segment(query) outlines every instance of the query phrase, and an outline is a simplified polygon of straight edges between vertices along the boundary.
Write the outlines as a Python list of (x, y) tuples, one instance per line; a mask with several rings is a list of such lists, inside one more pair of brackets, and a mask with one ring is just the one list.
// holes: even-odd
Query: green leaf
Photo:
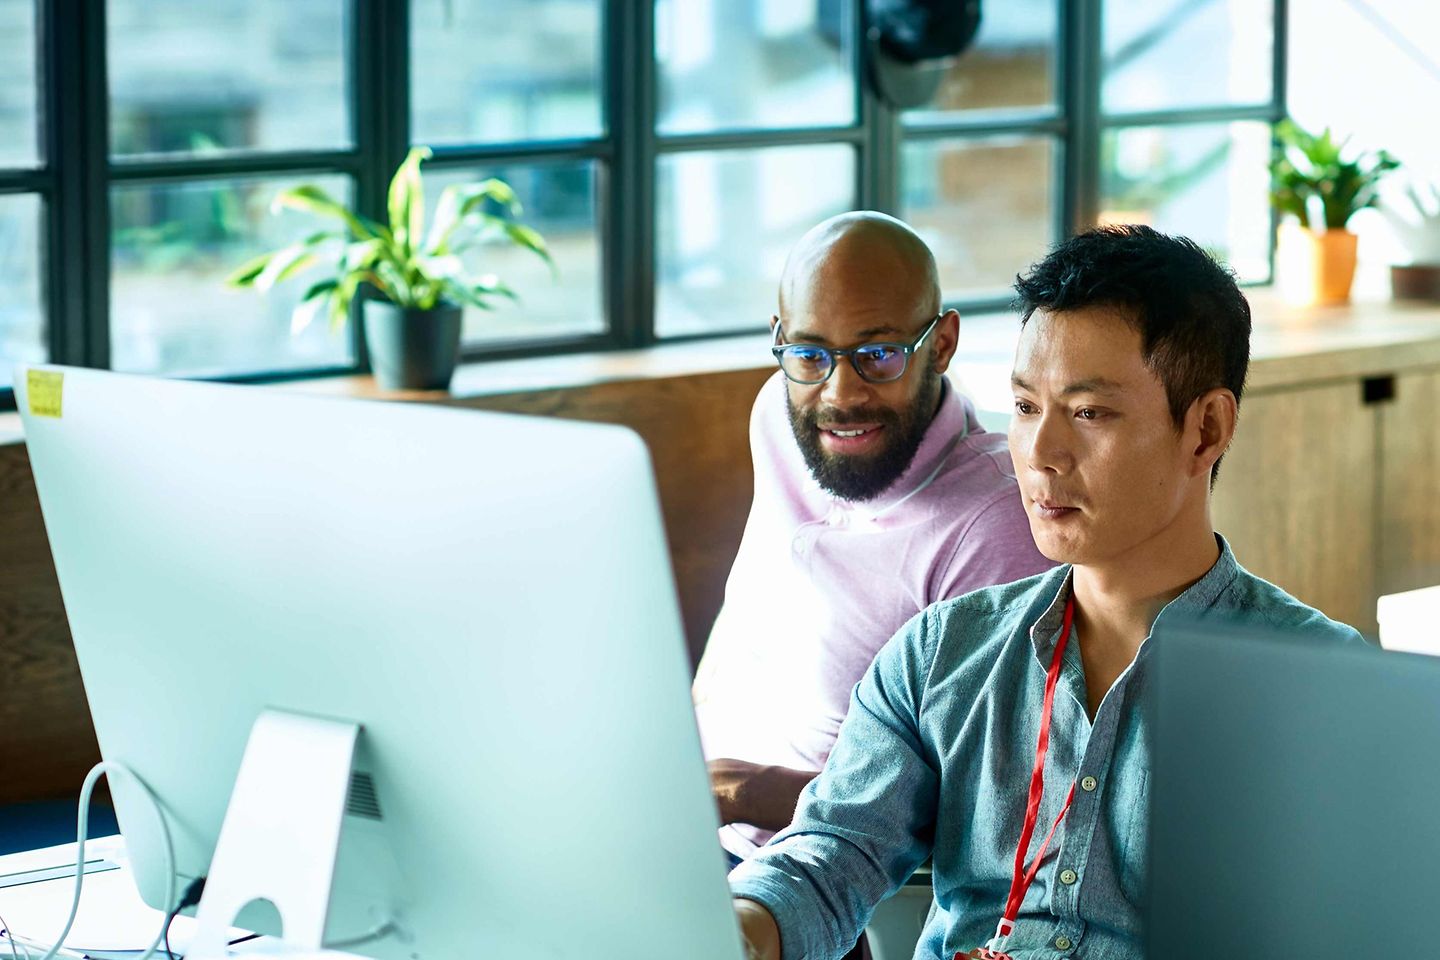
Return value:
[(480, 277), (476, 283), (471, 286), (473, 290), (482, 294), (503, 296), (514, 301), (519, 301), (519, 296), (515, 291), (503, 282), (494, 274), (487, 274)]
[(319, 296), (314, 298), (306, 298), (296, 306), (291, 315), (290, 334), (296, 337), (311, 325), (319, 314), (333, 297), (327, 296)]
[(332, 278), (314, 284), (305, 292), (301, 299), (301, 303), (311, 301), (336, 289), (339, 285), (339, 280)]
[(433, 156), (429, 147), (418, 146), (411, 149), (391, 180), (388, 197), (390, 227), (397, 245), (407, 256), (412, 252), (423, 230), (424, 206), (420, 167), (421, 162)]
[(361, 278), (353, 273), (343, 278), (334, 292), (330, 297), (330, 308), (329, 312), (330, 326), (332, 333), (337, 331), (343, 327), (349, 316), (351, 305), (361, 282)]
[(477, 184), (452, 185), (442, 191), (435, 218), (424, 246), (432, 255), (449, 253), (448, 244), (453, 233), (475, 214), (483, 212), (483, 205), (488, 202), (500, 204), (512, 216), (518, 216), (523, 210), (512, 188), (502, 180), (491, 178)]
[(251, 286), (275, 253), (265, 253), (248, 260), (226, 277), (224, 281), (226, 285), (234, 287), (242, 287)]
[(514, 243), (532, 251), (542, 258), (551, 268), (552, 275), (558, 272), (555, 264), (541, 235), (530, 227), (517, 223), (507, 222), (504, 229), (506, 233)]
[(1318, 199), (1325, 226), (1334, 229), (1343, 228), (1354, 213), (1376, 202), (1379, 180), (1400, 165), (1385, 151), (1363, 153), (1351, 160), (1342, 159), (1351, 139), (1338, 140), (1328, 126), (1318, 136), (1308, 133), (1288, 118), (1275, 125), (1275, 136), (1279, 147), (1271, 161), (1271, 203), (1281, 212), (1297, 216), (1303, 225), (1318, 228), (1319, 224), (1307, 222), (1312, 202)]
[(253, 281), (253, 285), (262, 292), (269, 292), (278, 283), (318, 262), (317, 250), (335, 234), (320, 231), (299, 242), (289, 245), (274, 253), (269, 261)]
[(447, 281), (444, 287), (448, 299), (463, 305), (470, 305), (483, 310), (490, 311), (494, 309), (479, 288), (473, 288), (457, 283)]
[(321, 188), (311, 185), (304, 185), (283, 191), (274, 198), (271, 205), (272, 212), (277, 212), (281, 209), (292, 209), (340, 219), (346, 224), (353, 236), (360, 237), (372, 237), (376, 235), (361, 219), (331, 197)]

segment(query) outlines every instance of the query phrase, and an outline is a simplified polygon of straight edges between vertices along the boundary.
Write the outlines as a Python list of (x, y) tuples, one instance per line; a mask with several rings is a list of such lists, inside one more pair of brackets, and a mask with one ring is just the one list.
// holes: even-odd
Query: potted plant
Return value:
[(1403, 202), (1383, 201), (1377, 208), (1388, 224), (1395, 239), (1404, 251), (1405, 262), (1393, 264), (1391, 268), (1392, 294), (1397, 299), (1440, 300), (1440, 188), (1433, 184), (1418, 185), (1412, 181), (1405, 186)]
[(1288, 118), (1275, 127), (1280, 146), (1271, 162), (1271, 202), (1287, 220), (1281, 223), (1277, 244), (1277, 281), (1285, 298), (1298, 303), (1334, 304), (1348, 301), (1356, 264), (1357, 236), (1345, 228), (1352, 214), (1376, 204), (1378, 182), (1400, 164), (1384, 150), (1342, 159), (1349, 139), (1336, 143), (1328, 127), (1318, 136), (1305, 131)]
[(337, 220), (341, 230), (323, 230), (243, 264), (226, 279), (230, 285), (268, 291), (278, 283), (318, 264), (332, 263), (332, 275), (308, 288), (292, 317), (292, 333), (301, 331), (324, 312), (335, 330), (344, 325), (356, 296), (361, 294), (365, 342), (377, 383), (388, 389), (445, 389), (458, 361), (463, 306), (492, 309), (495, 296), (516, 299), (516, 294), (495, 275), (470, 276), (459, 254), (475, 245), (494, 240), (515, 243), (553, 264), (541, 234), (517, 221), (522, 209), (512, 189), (498, 178), (445, 188), (427, 232), (420, 164), (432, 155), (428, 147), (414, 147), (395, 173), (388, 191), (388, 226), (354, 213), (313, 184), (281, 191), (271, 203), (272, 213), (291, 208)]

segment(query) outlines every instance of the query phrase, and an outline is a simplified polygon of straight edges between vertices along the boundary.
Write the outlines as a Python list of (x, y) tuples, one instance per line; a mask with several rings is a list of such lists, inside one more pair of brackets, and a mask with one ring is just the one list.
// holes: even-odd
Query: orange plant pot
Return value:
[(1330, 305), (1348, 303), (1356, 267), (1358, 236), (1348, 230), (1333, 229), (1318, 233), (1288, 221), (1279, 227), (1276, 251), (1276, 284), (1284, 301), (1297, 305)]

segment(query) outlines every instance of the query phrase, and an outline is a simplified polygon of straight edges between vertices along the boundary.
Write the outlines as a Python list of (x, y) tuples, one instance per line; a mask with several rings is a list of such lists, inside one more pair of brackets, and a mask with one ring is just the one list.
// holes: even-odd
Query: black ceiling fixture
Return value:
[(898, 110), (924, 105), (931, 100), (953, 61), (973, 43), (981, 22), (981, 0), (866, 0), (867, 42), (872, 79), (879, 95)]

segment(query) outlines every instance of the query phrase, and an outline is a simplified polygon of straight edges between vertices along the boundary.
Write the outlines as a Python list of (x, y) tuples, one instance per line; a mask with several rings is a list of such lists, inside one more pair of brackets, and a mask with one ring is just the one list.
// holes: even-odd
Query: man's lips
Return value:
[(1080, 508), (1064, 501), (1044, 498), (1032, 498), (1031, 502), (1034, 513), (1042, 519), (1051, 520), (1057, 520), (1076, 515), (1080, 512)]
[(863, 452), (877, 443), (885, 426), (880, 423), (843, 423), (843, 424), (818, 425), (822, 446), (830, 451), (837, 453), (852, 453)]

